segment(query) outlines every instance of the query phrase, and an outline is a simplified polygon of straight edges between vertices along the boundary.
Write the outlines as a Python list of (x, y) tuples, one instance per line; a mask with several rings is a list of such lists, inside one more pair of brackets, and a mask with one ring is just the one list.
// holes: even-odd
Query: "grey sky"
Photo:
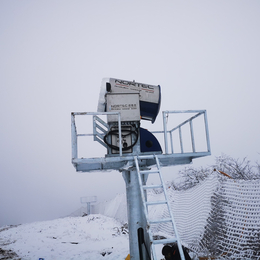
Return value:
[[(71, 163), (70, 117), (72, 111), (96, 111), (101, 81), (103, 77), (112, 77), (157, 85), (160, 84), (162, 89), (162, 101), (161, 110), (196, 109), (207, 109), (208, 115), (212, 154), (210, 158), (198, 159), (195, 165), (204, 165), (214, 161), (214, 157), (219, 155), (223, 152), (236, 158), (248, 157), (252, 162), (259, 160), (260, 146), (259, 134), (260, 126), (258, 115), (259, 110), (260, 56), (260, 2), (256, 0), (242, 1), (238, 0), (222, 1), (113, 1), (66, 1), (14, 1), (1, 0), (0, 5), (0, 112), (1, 119), (0, 138), (0, 225), (12, 224), (56, 218), (70, 213), (80, 206), (80, 196), (97, 195), (99, 200), (110, 199), (116, 194), (125, 191), (123, 179), (119, 172), (101, 173), (76, 173)], [(175, 169), (167, 169), (168, 179)]]

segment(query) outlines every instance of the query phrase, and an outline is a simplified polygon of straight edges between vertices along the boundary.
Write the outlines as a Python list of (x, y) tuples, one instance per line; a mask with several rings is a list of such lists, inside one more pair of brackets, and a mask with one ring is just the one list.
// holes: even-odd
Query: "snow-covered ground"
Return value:
[[(126, 205), (126, 201), (125, 194), (119, 194), (111, 201), (100, 203), (93, 208), (95, 212), (100, 214), (94, 214), (84, 217), (75, 217), (76, 214), (81, 215), (81, 210), (73, 213), (73, 217), (69, 217), (48, 221), (31, 223), (9, 228), (0, 228), (0, 248), (7, 250), (11, 250), (17, 254), (22, 260), (37, 260), (41, 258), (45, 260), (74, 260), (96, 260), (100, 259), (105, 260), (122, 260), (126, 258), (129, 253), (129, 246), (128, 235), (123, 228), (123, 223), (127, 222)], [(153, 215), (160, 217), (163, 212), (160, 208), (153, 211)], [(161, 251), (161, 245), (156, 249), (158, 259), (162, 258)], [(202, 222), (206, 217), (206, 211), (198, 217)], [(195, 190), (202, 189), (205, 191), (204, 185), (212, 187), (205, 182), (201, 187), (196, 187)], [(191, 202), (192, 200), (188, 195), (185, 197), (190, 198), (189, 203), (196, 204), (199, 209), (199, 202)], [(186, 220), (184, 224), (180, 226), (180, 231), (184, 230), (187, 225)], [(179, 205), (178, 198), (183, 196), (175, 196), (175, 202)], [(150, 196), (161, 196), (152, 193)], [(203, 204), (205, 208), (205, 202), (200, 200)], [(165, 231), (163, 235), (168, 234)], [(209, 201), (210, 196), (207, 196)], [(11, 259), (15, 259), (13, 256)]]
[[(13, 250), (20, 258), (11, 257), (7, 259), (37, 260), (41, 258), (45, 260), (94, 260), (122, 260), (126, 258), (129, 253), (128, 236), (121, 223), (112, 218), (98, 214), (94, 214), (83, 217), (70, 217), (58, 219), (50, 221), (38, 222), (20, 225), (16, 227), (4, 227), (0, 228), (0, 248), (6, 250)], [(0, 259), (3, 259), (1, 255), (2, 249), (0, 252)]]
[[(167, 186), (167, 190), (175, 220), (178, 227), (178, 232), (182, 240), (182, 244), (194, 252), (192, 257), (212, 255), (219, 256), (220, 254), (225, 255), (228, 260), (230, 255), (235, 259), (260, 259), (259, 248), (259, 223), (260, 193), (259, 188), (260, 180), (253, 180), (249, 181), (228, 179), (224, 182), (219, 182), (216, 174), (212, 174), (202, 182), (187, 190), (174, 190), (171, 186)], [(37, 260), (41, 258), (45, 260), (73, 260), (96, 260), (100, 259), (109, 260), (124, 260), (129, 253), (129, 244), (127, 231), (123, 225), (126, 221), (126, 201), (125, 194), (120, 194), (110, 201), (102, 203), (93, 207), (95, 213), (81, 218), (74, 215), (84, 211), (79, 210), (73, 213), (73, 217), (69, 217), (48, 221), (20, 225), (16, 227), (0, 227), (0, 260), (7, 259)], [(159, 235), (167, 238), (172, 236), (172, 227), (162, 224), (157, 227), (150, 227), (154, 236)], [(149, 208), (149, 215), (154, 219), (167, 218), (167, 211), (160, 206)], [(155, 191), (150, 191), (147, 196), (150, 201), (162, 200), (162, 193)], [(156, 249), (158, 259), (162, 259), (161, 246)], [(10, 258), (1, 258), (3, 254), (9, 254)], [(14, 251), (19, 257), (15, 258)]]

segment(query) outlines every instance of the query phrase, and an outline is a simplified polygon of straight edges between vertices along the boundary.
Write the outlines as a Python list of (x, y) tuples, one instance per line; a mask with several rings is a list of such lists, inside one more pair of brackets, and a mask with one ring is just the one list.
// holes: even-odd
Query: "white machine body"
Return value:
[[(99, 99), (98, 106), (98, 112), (121, 112), (122, 121), (128, 121), (128, 117), (132, 112), (135, 119), (130, 121), (140, 121), (140, 118), (154, 122), (159, 111), (160, 107), (161, 97), (161, 93), (160, 86), (153, 85), (140, 83), (133, 81), (128, 81), (119, 79), (111, 78), (105, 78), (102, 82)], [(135, 110), (132, 105), (135, 105), (138, 110), (137, 103), (139, 103), (139, 114), (137, 119), (137, 114)], [(114, 120), (114, 117), (110, 117), (110, 120)], [(118, 111), (116, 108), (117, 105)], [(133, 95), (136, 94), (136, 96)]]

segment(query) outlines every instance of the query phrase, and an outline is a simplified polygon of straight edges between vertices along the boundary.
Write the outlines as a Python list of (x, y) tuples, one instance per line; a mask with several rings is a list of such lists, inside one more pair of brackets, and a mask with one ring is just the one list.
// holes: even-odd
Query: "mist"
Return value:
[[(98, 201), (108, 200), (125, 191), (125, 184), (120, 172), (115, 171), (109, 172), (77, 173), (71, 163), (71, 139), (70, 116), (71, 112), (96, 112), (101, 82), (103, 77), (111, 77), (161, 86), (162, 94), (161, 111), (170, 110), (207, 109), (212, 156), (194, 160), (194, 164), (204, 166), (209, 164), (223, 152), (237, 159), (246, 157), (253, 162), (259, 160), (260, 144), (259, 136), (260, 124), (257, 114), (259, 110), (260, 56), (260, 2), (255, 0), (207, 1), (200, 0), (195, 2), (169, 1), (66, 1), (0, 1), (0, 114), (1, 118), (0, 137), (0, 226), (52, 219), (68, 215), (81, 206), (80, 197), (97, 195)], [(163, 168), (167, 181), (175, 177), (179, 167)], [(147, 123), (147, 128), (162, 130), (161, 119), (153, 125)], [(88, 150), (92, 152), (91, 143)], [(105, 149), (100, 147), (102, 154)]]

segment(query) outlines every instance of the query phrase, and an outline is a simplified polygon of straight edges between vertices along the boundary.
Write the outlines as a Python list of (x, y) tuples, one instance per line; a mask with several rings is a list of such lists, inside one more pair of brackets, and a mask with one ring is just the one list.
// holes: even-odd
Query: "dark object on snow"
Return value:
[[(165, 260), (181, 260), (181, 259), (177, 244), (172, 245), (174, 246), (165, 245), (162, 250), (162, 251), (163, 256), (164, 254)], [(191, 260), (191, 259), (188, 253), (184, 247), (182, 245), (182, 247), (184, 254), (186, 260)]]
[(101, 252), (101, 254), (104, 258), (105, 255), (109, 255), (113, 252)]
[(7, 259), (21, 260), (21, 259), (15, 252), (11, 250), (7, 250), (0, 248), (0, 259), (1, 259), (5, 260), (3, 259), (9, 260)]

